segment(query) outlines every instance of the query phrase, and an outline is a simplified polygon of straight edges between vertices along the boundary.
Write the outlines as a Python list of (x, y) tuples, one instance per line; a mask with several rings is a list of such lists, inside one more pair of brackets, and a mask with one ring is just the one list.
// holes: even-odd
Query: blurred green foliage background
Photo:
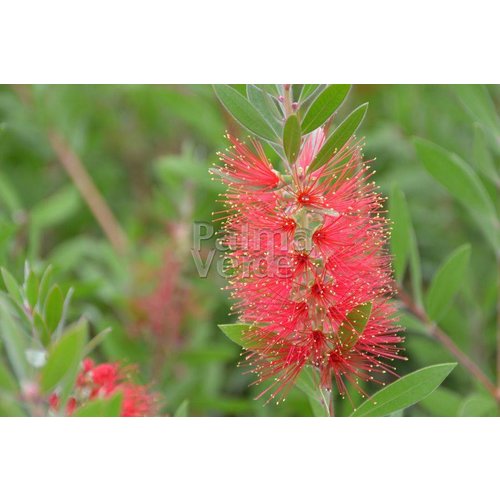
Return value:
[[(21, 281), (25, 259), (38, 271), (51, 264), (64, 291), (75, 288), (69, 317), (75, 320), (83, 315), (90, 319), (92, 335), (110, 326), (112, 331), (92, 355), (97, 360), (117, 360), (138, 365), (137, 377), (161, 395), (162, 414), (173, 414), (183, 401), (189, 401), (189, 415), (286, 416), (312, 415), (306, 397), (294, 388), (283, 405), (266, 405), (253, 399), (258, 390), (248, 386), (252, 379), (237, 367), (240, 350), (217, 329), (217, 324), (231, 322), (225, 284), (213, 265), (206, 279), (199, 278), (191, 253), (193, 221), (211, 221), (221, 189), (207, 173), (219, 150), (227, 146), (223, 135), (226, 130), (246, 136), (223, 110), (209, 85), (38, 86), (0, 87), (0, 263)], [(371, 104), (360, 134), (366, 137), (365, 157), (375, 159), (376, 179), (386, 195), (396, 182), (406, 195), (417, 238), (425, 289), (445, 257), (464, 242), (472, 245), (471, 264), (459, 295), (440, 324), (457, 345), (474, 359), (492, 379), (495, 375), (495, 348), (497, 284), (495, 254), (468, 212), (426, 172), (418, 160), (412, 140), (415, 135), (430, 140), (465, 159), (480, 175), (493, 201), (498, 204), (498, 187), (477, 169), (474, 143), (476, 118), (451, 85), (355, 85), (340, 115), (367, 101)], [(409, 415), (471, 415), (494, 413), (494, 402), (463, 368), (457, 367), (436, 394), (405, 412)], [(64, 147), (76, 155), (125, 232), (128, 242), (121, 254), (109, 242), (53, 146), (54, 134), (64, 140)], [(404, 317), (408, 361), (397, 368), (403, 374), (428, 365), (453, 360), (452, 356), (428, 335), (418, 322)], [(500, 86), (490, 86), (487, 90), (498, 109), (500, 102)], [(351, 413), (351, 403), (338, 401), (339, 414)], [(4, 389), (0, 389), (0, 414), (9, 414), (1, 402)], [(0, 363), (8, 369), (7, 357), (1, 352)], [(498, 161), (498, 150), (491, 150), (493, 160)], [(211, 247), (204, 245), (204, 257)]]

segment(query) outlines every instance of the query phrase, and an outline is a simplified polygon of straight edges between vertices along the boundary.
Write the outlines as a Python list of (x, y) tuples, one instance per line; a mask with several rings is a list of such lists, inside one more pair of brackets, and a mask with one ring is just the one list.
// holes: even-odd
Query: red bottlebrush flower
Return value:
[(146, 335), (151, 334), (157, 346), (166, 352), (171, 352), (181, 340), (181, 324), (186, 310), (187, 300), (187, 291), (182, 283), (182, 270), (180, 261), (171, 249), (166, 249), (160, 266), (151, 270), (147, 276), (147, 280), (156, 283), (154, 288), (149, 294), (133, 299), (132, 308), (137, 317), (134, 329), (137, 333), (140, 332)]
[(115, 387), (118, 381), (119, 375), (118, 367), (116, 364), (104, 363), (94, 367), (90, 370), (86, 372), (87, 376), (90, 380), (96, 387), (103, 388), (107, 388), (111, 389)]
[[(95, 365), (91, 359), (87, 358), (82, 363), (82, 368), (78, 375), (74, 394), (68, 399), (65, 409), (66, 415), (72, 415), (78, 407), (89, 401), (101, 398), (108, 398), (118, 392), (122, 393), (122, 407), (120, 416), (127, 417), (151, 416), (155, 414), (157, 405), (155, 396), (149, 393), (146, 387), (130, 382), (127, 378), (126, 370), (120, 368), (117, 363), (112, 364), (106, 363)], [(48, 399), (49, 407), (55, 411), (59, 410), (60, 402), (59, 396), (54, 393)]]
[(280, 180), (279, 174), (275, 171), (267, 158), (261, 145), (256, 141), (252, 141), (256, 154), (239, 141), (228, 134), (227, 137), (233, 144), (233, 150), (226, 153), (220, 153), (219, 157), (224, 164), (219, 173), (224, 176), (228, 183), (241, 185), (243, 189), (266, 188), (274, 188), (279, 184)]
[(129, 383), (124, 383), (119, 387), (123, 394), (123, 398), (121, 416), (124, 417), (133, 417), (150, 416), (154, 413), (155, 403), (145, 387), (140, 385)]
[[(377, 381), (377, 376), (386, 372), (395, 373), (390, 361), (405, 358), (399, 354), (401, 338), (395, 320), (395, 308), (389, 301), (392, 293), (390, 259), (384, 249), (388, 233), (387, 222), (381, 214), (382, 199), (369, 179), (371, 175), (362, 158), (360, 145), (352, 139), (314, 172), (308, 169), (326, 139), (321, 128), (304, 140), (300, 154), (287, 176), (280, 176), (264, 156), (262, 147), (253, 141), (257, 154), (232, 139), (233, 147), (220, 157), (226, 165), (216, 172), (228, 187), (225, 200), (224, 242), (228, 247), (234, 270), (228, 287), (235, 302), (235, 309), (242, 321), (253, 325), (245, 335), (248, 348), (245, 362), (257, 376), (257, 382), (272, 381), (262, 393), (271, 398), (287, 392), (305, 366), (316, 367), (319, 385), (330, 391), (334, 384), (342, 396), (347, 393), (346, 380), (359, 390), (359, 381)], [(362, 333), (355, 331), (348, 341), (341, 335), (342, 326), (349, 325), (349, 313), (366, 303), (371, 303), (371, 314)]]

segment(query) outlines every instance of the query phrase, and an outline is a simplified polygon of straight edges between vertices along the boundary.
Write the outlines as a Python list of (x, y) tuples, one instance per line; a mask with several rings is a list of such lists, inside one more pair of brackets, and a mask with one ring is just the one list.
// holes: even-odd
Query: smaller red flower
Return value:
[[(122, 369), (117, 363), (106, 363), (95, 365), (91, 359), (87, 358), (82, 363), (82, 368), (78, 375), (74, 393), (67, 401), (65, 412), (68, 416), (72, 415), (76, 409), (89, 401), (102, 398), (106, 399), (117, 393), (121, 393), (123, 398), (120, 416), (125, 417), (151, 416), (156, 412), (157, 404), (155, 396), (149, 392), (146, 387), (132, 382), (127, 379), (126, 370)], [(60, 397), (54, 393), (49, 396), (48, 402), (51, 409), (57, 411), (60, 405)]]

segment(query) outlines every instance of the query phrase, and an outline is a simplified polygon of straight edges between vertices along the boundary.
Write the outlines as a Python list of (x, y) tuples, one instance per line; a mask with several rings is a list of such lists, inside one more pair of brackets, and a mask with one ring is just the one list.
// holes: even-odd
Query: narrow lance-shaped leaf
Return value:
[(7, 208), (11, 214), (13, 214), (18, 211), (22, 210), (22, 205), (20, 201), (19, 197), (11, 182), (8, 177), (2, 172), (0, 172), (0, 206)]
[(487, 177), (498, 186), (500, 186), (500, 172), (496, 167), (487, 143), (484, 131), (481, 125), (480, 126), (477, 122), (474, 127), (474, 156), (475, 166)]
[(19, 285), (15, 279), (8, 270), (2, 267), (1, 270), (3, 280), (7, 291), (13, 300), (17, 302), (21, 306), (23, 301), (22, 296), (21, 289)]
[(431, 416), (446, 417), (451, 417), (458, 416), (462, 401), (462, 396), (456, 392), (443, 387), (439, 387), (431, 394), (420, 402), (419, 405), (425, 409)]
[(174, 417), (186, 417), (188, 416), (189, 402), (188, 400), (184, 400), (177, 409), (174, 414)]
[(497, 416), (498, 416), (498, 408), (497, 403), (493, 397), (488, 394), (475, 393), (464, 400), (458, 412), (458, 416), (467, 417)]
[(365, 416), (376, 417), (385, 416), (413, 405), (431, 394), (440, 385), (453, 369), (457, 363), (446, 363), (431, 366), (418, 370), (401, 378), (380, 390), (373, 396), (360, 405), (351, 415), (358, 417)]
[(395, 276), (397, 281), (401, 282), (405, 272), (409, 258), (411, 246), (411, 234), (412, 230), (410, 217), (404, 193), (401, 191), (397, 185), (393, 185), (389, 202), (389, 217), (392, 222), (392, 227), (390, 243), (391, 247), (391, 252), (393, 256), (393, 263)]
[(428, 141), (416, 138), (414, 142), (419, 157), (427, 171), (461, 203), (470, 211), (488, 239), (496, 249), (500, 249), (500, 232), (497, 226), (496, 213), (492, 202), (485, 188), (477, 175), (471, 167), (459, 157)]
[(346, 97), (350, 89), (350, 85), (342, 84), (328, 85), (317, 97), (306, 112), (301, 124), (303, 133), (306, 134), (316, 129), (326, 122), (342, 103)]
[(252, 132), (261, 137), (270, 141), (277, 142), (279, 137), (253, 105), (240, 93), (229, 85), (214, 85), (214, 89), (217, 96), (221, 102), (231, 115), (242, 125)]
[(244, 333), (248, 331), (252, 325), (243, 323), (236, 323), (234, 324), (226, 324), (218, 325), (222, 332), (232, 341), (240, 346), (245, 347)]
[(71, 185), (63, 188), (55, 194), (45, 199), (37, 205), (31, 209), (31, 222), (37, 229), (41, 229), (45, 227), (54, 225), (65, 221), (78, 210), (81, 204), (81, 199), (75, 187)]
[(54, 389), (57, 385), (61, 383), (66, 376), (73, 375), (77, 370), (83, 356), (83, 352), (87, 336), (87, 324), (83, 320), (68, 329), (58, 342), (51, 349), (48, 356), (47, 362), (43, 368), (41, 374), (40, 386), (42, 391), (46, 393)]
[(318, 88), (319, 84), (304, 84), (301, 90), (301, 92), (299, 100), (301, 102), (308, 98), (314, 91)]
[(43, 273), (40, 280), (39, 291), (39, 298), (40, 304), (44, 303), (50, 288), (53, 271), (53, 266), (49, 264)]
[(453, 252), (446, 260), (436, 273), (432, 281), (428, 292), (426, 296), (426, 309), (430, 318), (435, 321), (439, 321), (446, 312), (448, 307), (464, 281), (465, 274), (469, 260), (471, 248), (469, 244), (465, 244)]
[(495, 105), (485, 85), (454, 85), (454, 89), (463, 105), (472, 117), (490, 129), (495, 130), (498, 134), (500, 131), (500, 120), (495, 110)]
[(411, 275), (412, 292), (415, 300), (418, 305), (422, 306), (423, 302), (422, 281), (421, 261), (418, 246), (417, 238), (412, 224), (411, 228), (410, 241), (410, 252), (409, 256), (410, 260), (409, 264)]
[(297, 158), (300, 149), (301, 141), (301, 130), (299, 122), (296, 114), (291, 114), (288, 118), (285, 124), (283, 138), (284, 151), (290, 163), (293, 164)]
[(38, 293), (39, 283), (38, 279), (36, 275), (33, 271), (30, 271), (27, 279), (25, 283), (25, 295), (28, 303), (33, 309), (37, 303), (38, 297)]
[(51, 289), (47, 297), (45, 304), (44, 310), (46, 323), (48, 328), (51, 333), (55, 331), (62, 317), (64, 299), (63, 295), (59, 286), (55, 285)]
[(329, 417), (329, 406), (331, 395), (326, 389), (320, 387), (320, 379), (319, 374), (316, 369), (310, 366), (304, 366), (301, 371), (295, 382), (296, 387), (302, 391), (307, 396), (313, 412), (314, 416), (319, 417)]
[(119, 417), (121, 412), (123, 396), (121, 392), (118, 392), (104, 399), (98, 399), (90, 401), (75, 411), (72, 417)]
[(333, 155), (337, 151), (341, 149), (341, 148), (357, 130), (364, 118), (368, 107), (368, 103), (365, 103), (354, 110), (334, 131), (324, 144), (309, 167), (309, 171), (312, 171), (326, 163)]
[(404, 193), (394, 184), (392, 188), (391, 195), (389, 202), (389, 217), (393, 223), (390, 243), (393, 256), (393, 261), (395, 277), (398, 282), (402, 282), (408, 263), (410, 268), (412, 290), (414, 298), (418, 305), (422, 305), (422, 286), (421, 267), (416, 236), (412, 223), (410, 213)]
[(38, 311), (34, 311), (33, 316), (33, 323), (36, 330), (41, 341), (44, 346), (48, 346), (50, 342), (50, 333), (45, 321)]
[(268, 93), (275, 97), (279, 97), (279, 90), (277, 85), (275, 84), (257, 84), (253, 85)]
[(29, 366), (26, 357), (26, 351), (28, 347), (28, 340), (20, 326), (11, 313), (9, 305), (0, 297), (0, 337), (3, 341), (10, 363), (14, 370), (18, 380), (22, 381), (28, 378)]
[(372, 308), (372, 303), (368, 302), (355, 307), (346, 316), (346, 320), (341, 323), (338, 330), (339, 339), (343, 350), (348, 351), (352, 349), (356, 344), (360, 336), (363, 332), (371, 314)]
[(249, 100), (277, 134), (281, 135), (283, 128), (282, 117), (271, 96), (266, 92), (260, 88), (254, 85), (247, 85), (247, 95)]
[(261, 345), (261, 341), (257, 338), (254, 338), (247, 334), (252, 332), (252, 329), (256, 329), (260, 325), (254, 324), (237, 323), (235, 324), (228, 324), (218, 325), (222, 332), (231, 340), (235, 343), (246, 349), (250, 349), (258, 347)]
[(451, 153), (431, 142), (420, 138), (414, 138), (415, 146), (419, 157), (427, 171), (453, 195), (467, 207), (475, 209), (487, 217), (494, 217), (494, 210), (492, 204), (484, 187), (471, 167), (455, 154)]
[(0, 392), (14, 392), (18, 390), (18, 385), (16, 380), (7, 367), (4, 362), (2, 358), (0, 358)]

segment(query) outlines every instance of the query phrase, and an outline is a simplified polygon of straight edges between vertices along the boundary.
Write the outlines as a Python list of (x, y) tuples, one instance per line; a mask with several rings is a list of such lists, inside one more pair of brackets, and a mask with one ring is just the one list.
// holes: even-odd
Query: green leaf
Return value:
[(338, 108), (342, 103), (346, 97), (350, 89), (350, 85), (342, 84), (328, 85), (317, 97), (306, 112), (301, 125), (303, 134), (309, 133), (321, 126)]
[(174, 413), (174, 417), (186, 417), (188, 416), (189, 402), (188, 400), (184, 400)]
[(461, 396), (457, 393), (443, 387), (438, 387), (435, 391), (419, 403), (423, 408), (433, 416), (446, 417), (451, 417), (458, 416), (462, 401)]
[(123, 396), (121, 392), (118, 392), (107, 398), (103, 399), (98, 399), (90, 401), (75, 411), (72, 417), (120, 417), (121, 412)]
[(39, 293), (39, 298), (40, 304), (44, 303), (47, 295), (49, 291), (53, 272), (53, 266), (49, 264), (43, 273), (40, 280)]
[(446, 312), (455, 295), (459, 290), (465, 279), (465, 274), (468, 264), (470, 256), (471, 248), (469, 244), (465, 244), (458, 248), (449, 256), (436, 273), (432, 281), (426, 297), (426, 309), (429, 316), (433, 321), (439, 321)]
[(254, 85), (247, 85), (247, 95), (249, 100), (254, 106), (258, 112), (260, 112), (267, 122), (277, 134), (281, 135), (283, 127), (282, 122), (282, 117), (271, 96), (266, 92), (260, 88)]
[(41, 374), (40, 387), (43, 392), (47, 393), (55, 389), (63, 380), (67, 376), (72, 375), (77, 371), (81, 361), (87, 337), (87, 323), (84, 321), (80, 321), (67, 329), (61, 338), (52, 348), (49, 352), (47, 362), (43, 368)]
[(372, 308), (372, 303), (368, 302), (360, 305), (351, 310), (346, 316), (346, 320), (341, 323), (338, 330), (338, 335), (343, 351), (350, 351), (356, 344), (360, 336), (363, 332), (371, 314)]
[(0, 394), (2, 391), (9, 392), (16, 392), (18, 389), (18, 387), (15, 379), (8, 368), (4, 365), (3, 359), (0, 358)]
[(81, 203), (81, 199), (75, 187), (71, 185), (63, 188), (31, 209), (31, 221), (34, 227), (39, 229), (58, 224), (65, 221), (75, 213), (79, 208)]
[(334, 131), (324, 144), (309, 167), (310, 172), (323, 165), (338, 151), (339, 151), (356, 131), (363, 120), (368, 107), (368, 103), (365, 103), (354, 110)]
[(301, 141), (301, 130), (299, 122), (296, 114), (291, 114), (288, 118), (285, 124), (283, 136), (283, 140), (284, 150), (287, 157), (290, 163), (293, 164), (297, 158), (300, 149)]
[(0, 390), (0, 417), (27, 417), (26, 413), (19, 404), (18, 399), (12, 395), (3, 393)]
[(494, 211), (485, 189), (476, 175), (469, 165), (456, 155), (424, 139), (415, 138), (415, 145), (419, 157), (427, 171), (454, 196), (468, 207), (472, 208), (489, 217), (494, 216)]
[(318, 417), (329, 416), (329, 403), (331, 395), (330, 393), (320, 387), (320, 379), (316, 369), (310, 366), (304, 366), (301, 371), (295, 382), (295, 386), (303, 392), (307, 396), (314, 415)]
[(319, 84), (304, 84), (301, 90), (300, 99), (299, 97), (299, 102), (302, 102), (308, 98), (319, 86)]
[(72, 296), (73, 296), (74, 290), (73, 288), (69, 288), (67, 293), (64, 299), (62, 312), (61, 319), (57, 328), (53, 335), (57, 339), (61, 338), (62, 328), (65, 325)]
[(27, 378), (30, 371), (26, 356), (26, 351), (28, 347), (27, 338), (17, 321), (13, 317), (8, 306), (4, 301), (0, 299), (0, 336), (3, 340), (10, 364), (13, 368), (18, 380), (22, 382)]
[(92, 338), (87, 344), (85, 347), (84, 352), (84, 357), (88, 356), (92, 351), (102, 343), (103, 343), (106, 338), (112, 330), (112, 328), (108, 327), (98, 333), (94, 336)]
[(25, 283), (25, 293), (28, 304), (33, 308), (34, 308), (37, 302), (38, 298), (39, 281), (35, 273), (31, 270), (28, 275), (27, 279)]
[(38, 311), (34, 311), (33, 316), (33, 320), (34, 326), (38, 334), (41, 341), (44, 346), (48, 346), (50, 342), (50, 333), (45, 321)]
[(214, 89), (217, 96), (221, 102), (231, 115), (242, 125), (255, 134), (270, 141), (278, 142), (278, 136), (262, 116), (252, 104), (235, 89), (228, 85), (214, 85)]
[(454, 85), (453, 87), (464, 107), (475, 120), (479, 121), (482, 125), (500, 132), (500, 121), (495, 109), (495, 105), (485, 85)]
[(391, 252), (393, 256), (393, 263), (396, 280), (400, 283), (404, 276), (410, 254), (411, 246), (411, 238), (412, 228), (410, 216), (404, 193), (399, 188), (395, 183), (392, 187), (391, 195), (389, 201), (389, 217), (392, 222), (392, 228), (390, 244), (391, 244)]
[(22, 206), (18, 195), (7, 176), (0, 172), (0, 203), (7, 208), (12, 215), (22, 210)]
[(421, 262), (418, 248), (418, 244), (416, 236), (414, 229), (412, 224), (411, 228), (410, 243), (410, 263), (409, 263), (411, 275), (412, 292), (415, 300), (418, 305), (421, 306), (423, 302), (422, 281)]
[(251, 324), (239, 323), (233, 324), (226, 324), (218, 325), (222, 332), (232, 341), (242, 347), (246, 347), (243, 335), (246, 331), (250, 330), (252, 326)]
[(497, 403), (491, 396), (477, 393), (470, 396), (464, 401), (459, 411), (459, 416), (468, 417), (497, 416)]
[(275, 97), (279, 97), (279, 90), (276, 84), (257, 84), (253, 85), (259, 88), (269, 94)]
[(444, 363), (423, 368), (401, 378), (382, 389), (373, 396), (360, 405), (351, 415), (356, 417), (367, 416), (374, 417), (381, 416), (385, 416), (402, 409), (409, 407), (427, 397), (440, 385), (453, 369), (457, 363)]
[(469, 165), (456, 155), (426, 140), (415, 138), (414, 143), (419, 157), (427, 171), (476, 217), (476, 220), (483, 230), (487, 238), (492, 242), (496, 249), (500, 248), (500, 236), (496, 224), (496, 215), (495, 210), (486, 190), (477, 175)]
[(64, 298), (61, 290), (58, 285), (54, 285), (51, 289), (47, 297), (45, 304), (44, 311), (46, 324), (48, 328), (51, 333), (55, 331), (59, 324), (62, 317), (63, 310)]
[(494, 160), (489, 149), (482, 126), (477, 123), (474, 126), (474, 163), (478, 170), (492, 181), (498, 186), (500, 185), (500, 175), (495, 166)]
[(15, 301), (21, 306), (23, 302), (21, 288), (15, 279), (6, 268), (1, 267), (1, 272), (6, 289), (10, 296)]

